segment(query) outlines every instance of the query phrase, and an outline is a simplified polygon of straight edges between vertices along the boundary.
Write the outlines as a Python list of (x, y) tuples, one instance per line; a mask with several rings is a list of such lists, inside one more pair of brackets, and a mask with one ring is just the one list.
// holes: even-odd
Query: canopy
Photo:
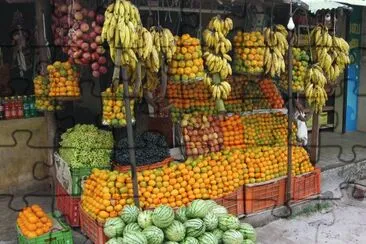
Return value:
[(301, 0), (309, 6), (309, 11), (313, 12), (311, 13), (316, 13), (318, 10), (327, 9), (346, 8), (348, 9), (351, 8), (347, 5), (355, 5), (366, 6), (366, 0)]

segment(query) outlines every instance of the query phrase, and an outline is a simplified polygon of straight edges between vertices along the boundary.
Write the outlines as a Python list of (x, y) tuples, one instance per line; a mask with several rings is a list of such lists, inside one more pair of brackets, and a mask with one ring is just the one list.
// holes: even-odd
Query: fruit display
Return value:
[(54, 44), (59, 47), (61, 47), (64, 52), (67, 53), (67, 48), (69, 29), (74, 25), (75, 18), (69, 16), (69, 11), (77, 9), (77, 10), (81, 10), (85, 12), (82, 8), (79, 1), (74, 1), (74, 4), (70, 4), (71, 0), (52, 0), (53, 7), (52, 18), (52, 23), (51, 27), (53, 36)]
[(216, 152), (220, 150), (222, 146), (223, 141), (222, 134), (221, 130), (219, 126), (219, 121), (210, 115), (192, 114), (184, 114), (181, 122), (182, 132), (185, 144), (186, 149), (186, 153), (189, 157), (191, 155), (195, 156), (209, 153), (210, 152)]
[(243, 148), (244, 150), (244, 129), (239, 115), (232, 115), (234, 116), (230, 116), (222, 117), (220, 120), (220, 126), (222, 131), (223, 137), (223, 144), (225, 149), (238, 148)]
[(212, 98), (216, 100), (216, 105), (218, 112), (225, 111), (223, 99), (227, 99), (231, 91), (231, 86), (226, 80), (229, 75), (232, 75), (232, 69), (230, 63), (232, 61), (231, 57), (227, 53), (232, 50), (232, 45), (229, 39), (225, 38), (233, 28), (233, 23), (232, 19), (228, 18), (223, 19), (219, 16), (214, 16), (209, 22), (206, 29), (203, 32), (203, 39), (205, 43), (205, 51), (203, 55), (208, 72), (209, 72), (204, 79), (204, 83), (209, 86), (212, 93)]
[[(244, 145), (248, 148), (252, 147), (265, 146), (283, 146), (287, 145), (288, 135), (287, 128), (288, 118), (286, 114), (279, 112), (273, 113), (257, 113), (242, 115), (241, 120), (243, 125), (244, 133)], [(293, 132), (296, 136), (296, 126), (294, 122), (293, 127)], [(293, 143), (296, 143), (296, 138), (293, 137)]]
[(239, 30), (233, 38), (234, 48), (234, 59), (233, 63), (234, 71), (238, 73), (258, 74), (264, 71), (263, 67), (264, 55), (264, 37), (261, 33), (257, 31), (248, 33), (240, 31)]
[[(135, 150), (137, 166), (149, 165), (150, 164), (162, 161), (170, 156), (169, 151), (169, 147), (164, 136), (157, 133), (151, 132), (145, 132), (135, 137), (135, 142), (136, 152)], [(117, 144), (114, 150), (114, 161), (121, 165), (130, 165), (130, 162), (128, 150), (129, 150), (127, 137), (123, 137)]]
[(202, 200), (198, 199), (193, 201), (187, 207), (183, 206), (176, 210), (166, 205), (162, 205), (153, 210), (141, 210), (135, 207), (128, 206), (124, 208), (119, 216), (108, 219), (104, 226), (104, 233), (111, 239), (106, 243), (152, 243), (156, 244), (161, 243), (180, 243), (185, 244), (202, 243), (206, 244), (223, 243), (256, 243), (256, 233), (254, 228), (249, 224), (240, 222), (238, 218), (228, 213), (224, 207), (211, 200)]
[(60, 101), (58, 101), (49, 97), (43, 96), (36, 96), (35, 105), (36, 109), (39, 111), (59, 111), (64, 109), (64, 106), (62, 102)]
[(72, 65), (69, 61), (63, 62), (57, 61), (50, 65), (47, 66), (48, 75), (48, 79), (50, 82), (48, 95), (51, 97), (80, 97), (79, 77), (79, 73), (75, 65)]
[(268, 100), (264, 94), (260, 86), (258, 81), (248, 80), (244, 80), (244, 84), (243, 85), (244, 89), (243, 96), (243, 111), (251, 111), (259, 109), (269, 109), (272, 107), (271, 106)]
[(113, 137), (111, 132), (99, 129), (93, 125), (78, 124), (73, 127), (68, 129), (61, 136), (59, 152), (60, 157), (69, 165), (71, 169), (80, 168), (107, 167), (110, 165), (110, 158), (112, 153), (113, 145)]
[[(294, 92), (303, 92), (304, 90), (304, 82), (308, 68), (309, 56), (305, 50), (301, 50), (300, 48), (292, 48), (293, 58), (292, 80), (292, 88)], [(287, 91), (288, 87), (288, 72), (286, 69), (286, 72), (281, 74), (279, 83), (280, 87), (286, 91)]]
[(328, 98), (328, 97), (327, 93), (325, 89), (325, 85), (327, 84), (327, 80), (322, 69), (319, 64), (314, 64), (309, 68), (306, 79), (305, 80), (305, 95), (308, 105), (313, 109), (315, 113), (317, 113), (321, 112)]
[(259, 83), (261, 90), (263, 93), (268, 102), (271, 106), (271, 108), (276, 109), (280, 109), (284, 107), (284, 101), (274, 82), (273, 81), (268, 79), (265, 79), (259, 82)]
[[(123, 127), (127, 125), (126, 116), (125, 106), (123, 98), (123, 84), (119, 84), (115, 92), (113, 90), (111, 87), (106, 89), (102, 94), (103, 111), (102, 122), (103, 125), (107, 125), (113, 127)], [(134, 105), (135, 101), (132, 99), (130, 99), (130, 107), (132, 119), (132, 123), (135, 121), (134, 114)], [(130, 85), (129, 90), (129, 94), (133, 94), (133, 89)]]
[(286, 52), (288, 49), (288, 44), (287, 39), (288, 33), (285, 27), (281, 25), (275, 25), (274, 29), (270, 28), (264, 28), (264, 41), (265, 45), (264, 56), (264, 74), (268, 74), (272, 77), (279, 76), (286, 70), (285, 57)]
[(34, 89), (36, 98), (35, 105), (37, 110), (42, 111), (49, 111), (62, 110), (63, 106), (62, 102), (49, 97), (50, 86), (50, 82), (46, 76), (37, 75), (34, 79), (33, 81), (34, 85)]
[(17, 225), (23, 235), (27, 238), (31, 239), (39, 236), (49, 232), (52, 229), (53, 225), (51, 218), (47, 215), (39, 205), (34, 204), (21, 210), (17, 218)]
[(200, 40), (196, 38), (192, 37), (188, 34), (184, 34), (180, 37), (176, 36), (176, 41), (177, 49), (169, 66), (168, 73), (174, 82), (190, 83), (194, 83), (203, 79), (204, 77), (204, 70)]

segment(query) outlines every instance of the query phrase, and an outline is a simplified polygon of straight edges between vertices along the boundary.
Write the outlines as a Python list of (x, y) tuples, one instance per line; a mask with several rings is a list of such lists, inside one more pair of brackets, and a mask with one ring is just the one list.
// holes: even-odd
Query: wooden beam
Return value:
[(320, 127), (319, 122), (319, 113), (315, 113), (314, 111), (313, 118), (311, 136), (311, 142), (310, 147), (311, 145), (310, 154), (310, 159), (312, 164), (314, 165), (316, 164), (318, 160), (319, 146), (319, 131)]

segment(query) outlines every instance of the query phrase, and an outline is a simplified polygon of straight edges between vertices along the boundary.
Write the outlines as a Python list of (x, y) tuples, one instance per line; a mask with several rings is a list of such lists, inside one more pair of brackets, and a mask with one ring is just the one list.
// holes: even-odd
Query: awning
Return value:
[(366, 0), (336, 0), (336, 2), (343, 3), (351, 5), (366, 6)]
[(305, 2), (309, 7), (309, 11), (313, 13), (315, 13), (319, 10), (324, 10), (322, 9), (328, 10), (326, 9), (332, 10), (330, 9), (345, 8), (349, 9), (349, 6), (345, 4), (339, 3), (339, 1), (331, 0), (303, 0), (304, 4)]

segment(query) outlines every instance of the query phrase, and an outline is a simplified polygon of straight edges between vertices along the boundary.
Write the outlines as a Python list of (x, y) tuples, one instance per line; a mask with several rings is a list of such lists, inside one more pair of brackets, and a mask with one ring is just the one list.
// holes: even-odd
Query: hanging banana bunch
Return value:
[(309, 68), (307, 75), (305, 79), (305, 95), (308, 103), (310, 107), (312, 107), (316, 113), (317, 113), (321, 112), (328, 98), (325, 88), (326, 83), (327, 85), (327, 80), (325, 76), (322, 68), (320, 64), (316, 64)]
[(175, 52), (176, 52), (176, 48), (175, 39), (173, 35), (169, 29), (160, 27), (153, 26), (150, 29), (152, 36), (154, 45), (155, 45), (158, 52), (160, 53), (160, 52), (165, 56), (167, 64), (168, 63), (170, 63)]
[(286, 38), (288, 33), (285, 27), (281, 25), (276, 25), (273, 30), (270, 28), (264, 28), (264, 39), (266, 47), (264, 53), (264, 68), (265, 74), (269, 74), (272, 77), (276, 76), (280, 76), (283, 71), (284, 73), (286, 68), (285, 61), (285, 55), (288, 48), (288, 43)]

